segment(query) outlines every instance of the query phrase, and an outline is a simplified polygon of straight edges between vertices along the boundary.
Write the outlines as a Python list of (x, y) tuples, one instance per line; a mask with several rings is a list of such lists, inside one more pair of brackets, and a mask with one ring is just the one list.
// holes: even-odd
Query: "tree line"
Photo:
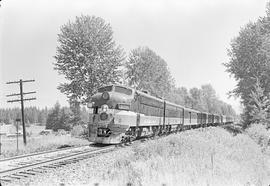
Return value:
[[(25, 122), (31, 124), (35, 123), (41, 125), (45, 125), (48, 114), (50, 111), (51, 110), (46, 107), (42, 109), (35, 107), (26, 107), (24, 111), (25, 115)], [(9, 124), (14, 123), (15, 120), (21, 118), (21, 109), (19, 108), (9, 108), (5, 109), (0, 109), (0, 123), (4, 123)]]
[[(46, 126), (47, 129), (52, 129), (56, 131), (59, 129), (63, 129), (69, 131), (73, 126), (78, 125), (83, 125), (87, 124), (88, 118), (88, 112), (85, 107), (81, 107), (79, 111), (80, 112), (75, 114), (74, 115), (75, 111), (72, 111), (71, 107), (63, 106), (61, 106), (57, 101), (53, 108), (48, 108), (46, 107), (41, 109), (36, 107), (26, 107), (24, 111), (25, 117), (25, 123), (28, 125), (32, 124)], [(10, 108), (8, 109), (0, 109), (0, 123), (11, 124), (15, 124), (16, 119), (21, 119), (21, 109), (19, 108)]]

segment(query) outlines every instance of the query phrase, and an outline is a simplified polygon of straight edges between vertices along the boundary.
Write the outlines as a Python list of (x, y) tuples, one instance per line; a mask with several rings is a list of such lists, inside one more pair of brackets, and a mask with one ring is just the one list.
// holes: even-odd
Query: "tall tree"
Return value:
[(123, 51), (119, 45), (118, 47), (113, 39), (113, 32), (110, 24), (106, 23), (102, 18), (93, 16), (85, 16), (76, 17), (75, 22), (69, 22), (61, 27), (61, 32), (58, 36), (58, 41), (59, 43), (55, 57), (56, 61), (54, 64), (57, 71), (65, 77), (68, 82), (60, 84), (58, 88), (60, 91), (67, 95), (70, 101), (76, 101), (84, 103), (94, 92), (98, 87), (106, 84), (118, 82), (121, 75), (121, 73), (119, 69), (123, 60)]
[(256, 84), (258, 79), (261, 86), (264, 90), (263, 94), (268, 97), (270, 90), (270, 38), (269, 40), (270, 32), (270, 23), (269, 6), (268, 2), (267, 12), (267, 16), (261, 17), (254, 23), (250, 22), (242, 28), (237, 37), (232, 40), (231, 47), (228, 51), (228, 54), (230, 58), (229, 62), (225, 64), (228, 72), (233, 75), (237, 82), (237, 86), (230, 94), (240, 97), (244, 106), (245, 113), (243, 117), (246, 127), (252, 122), (252, 117), (253, 107), (249, 107), (251, 96), (255, 89), (254, 85)]
[(151, 94), (158, 96), (165, 97), (171, 90), (173, 86), (173, 78), (172, 78), (166, 62), (159, 56), (153, 51), (147, 47), (140, 47), (131, 51), (129, 58), (126, 64), (126, 76), (128, 80), (129, 85), (138, 89), (144, 89), (150, 91)]

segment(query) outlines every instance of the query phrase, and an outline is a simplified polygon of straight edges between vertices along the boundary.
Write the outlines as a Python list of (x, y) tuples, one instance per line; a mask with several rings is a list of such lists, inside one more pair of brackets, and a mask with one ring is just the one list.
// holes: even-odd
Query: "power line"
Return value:
[[(6, 95), (6, 97), (16, 96), (20, 96), (20, 92), (19, 94), (14, 94)], [(32, 91), (34, 92), (29, 92), (23, 93), (23, 95), (28, 94), (36, 93), (36, 91)]]

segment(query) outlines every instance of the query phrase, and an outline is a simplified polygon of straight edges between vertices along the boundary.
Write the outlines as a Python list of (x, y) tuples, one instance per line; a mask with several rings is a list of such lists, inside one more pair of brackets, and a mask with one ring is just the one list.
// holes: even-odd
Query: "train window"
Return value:
[(200, 123), (201, 118), (201, 114), (199, 113), (197, 113), (197, 123)]
[(192, 121), (193, 119), (197, 119), (197, 113), (193, 112), (191, 112), (191, 117)]
[(132, 94), (132, 90), (124, 87), (116, 86), (115, 87), (115, 92), (124, 93), (122, 94), (131, 95)]
[(102, 87), (98, 89), (98, 92), (103, 92), (108, 91), (106, 92), (112, 91), (112, 86), (104, 86), (106, 87)]

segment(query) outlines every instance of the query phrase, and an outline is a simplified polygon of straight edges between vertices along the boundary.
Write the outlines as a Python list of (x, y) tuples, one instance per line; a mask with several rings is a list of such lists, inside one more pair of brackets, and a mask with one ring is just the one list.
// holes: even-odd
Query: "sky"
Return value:
[[(227, 103), (231, 104), (236, 111), (240, 112), (240, 99), (228, 98), (228, 92), (234, 89), (236, 84), (235, 80), (227, 73), (225, 68), (222, 64), (229, 61), (227, 53), (231, 40), (237, 36), (241, 28), (250, 21), (256, 21), (260, 16), (264, 16), (267, 0), (146, 0), (72, 0), (2, 0), (0, 10), (0, 108), (21, 106), (17, 103), (8, 103), (5, 95), (19, 92), (19, 86), (15, 84), (7, 85), (6, 82), (22, 79), (35, 79), (35, 82), (24, 84), (24, 91), (38, 91), (34, 96), (38, 100), (26, 102), (24, 106), (52, 107), (58, 99), (61, 105), (67, 105), (67, 97), (56, 88), (60, 83), (66, 80), (53, 69), (54, 57), (56, 53), (57, 41), (57, 36), (60, 32), (60, 27), (70, 21), (74, 21), (76, 16), (85, 15), (93, 15), (101, 17), (112, 26), (115, 42), (123, 47), (127, 55), (131, 50), (141, 46), (147, 46), (154, 51), (166, 61), (177, 86), (183, 86), (188, 88), (199, 87), (204, 84), (210, 83), (216, 91), (219, 98)], [(32, 97), (31, 94), (25, 97)]]

